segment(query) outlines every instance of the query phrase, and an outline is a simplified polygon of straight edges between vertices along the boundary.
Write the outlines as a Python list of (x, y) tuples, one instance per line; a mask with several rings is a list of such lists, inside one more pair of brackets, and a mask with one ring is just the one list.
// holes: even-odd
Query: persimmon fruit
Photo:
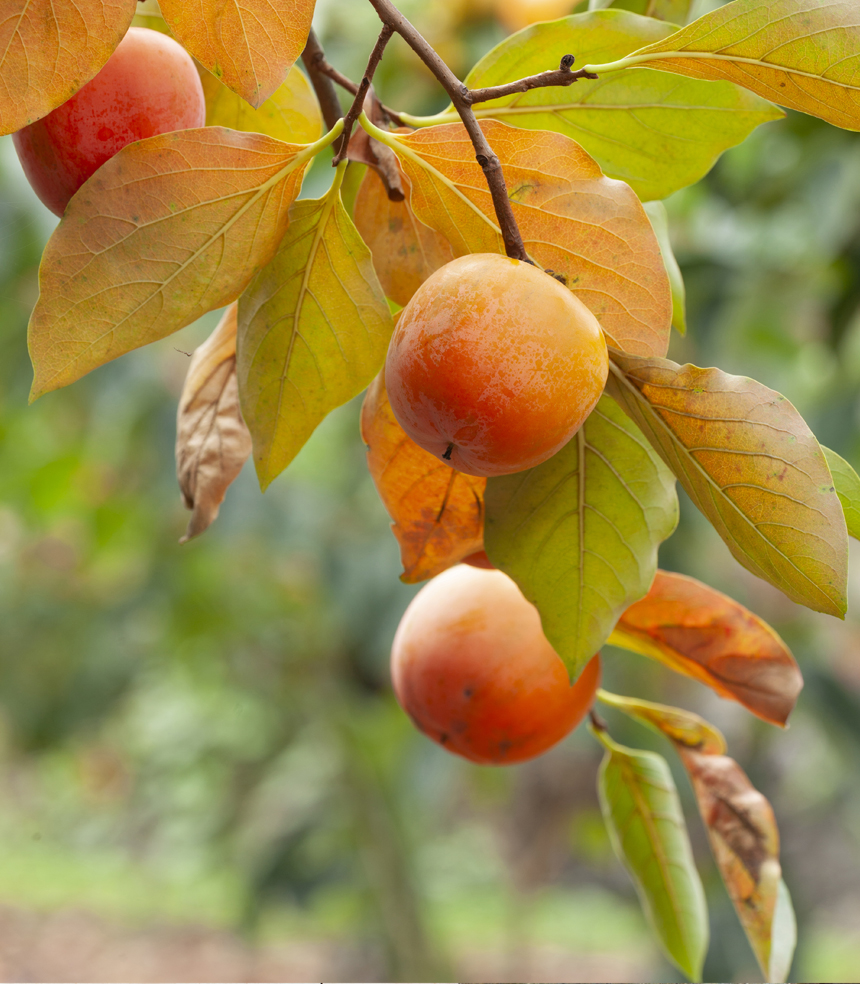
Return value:
[(494, 12), (505, 28), (511, 32), (517, 31), (531, 24), (542, 21), (557, 19), (572, 13), (573, 9), (578, 6), (579, 0), (496, 0), (494, 7)]
[(13, 135), (14, 145), (27, 178), (44, 205), (61, 217), (71, 197), (98, 168), (130, 142), (171, 131), (205, 125), (205, 99), (200, 79), (191, 56), (174, 39), (148, 28), (131, 27), (102, 69), (64, 104)]
[(543, 634), (538, 612), (504, 572), (459, 564), (438, 575), (419, 591), (402, 617), (392, 646), (391, 673), (395, 696), (419, 730), (449, 750), (476, 763), (501, 765), (525, 761), (543, 753), (567, 735), (589, 711), (600, 680), (600, 656), (595, 656), (572, 685), (563, 662)]
[(398, 422), (412, 440), (459, 471), (478, 476), (504, 475), (533, 467), (555, 454), (576, 432), (599, 400), (608, 375), (608, 357), (604, 335), (596, 318), (568, 288), (537, 267), (494, 253), (462, 256), (441, 267), (422, 284), (400, 314), (386, 357), (385, 381), (391, 407)]

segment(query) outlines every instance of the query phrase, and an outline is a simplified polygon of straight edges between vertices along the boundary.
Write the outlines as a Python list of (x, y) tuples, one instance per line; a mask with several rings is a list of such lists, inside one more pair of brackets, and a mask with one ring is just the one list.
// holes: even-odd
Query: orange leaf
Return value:
[[(407, 200), (394, 202), (389, 198), (382, 181), (373, 169), (368, 169), (359, 189), (354, 208), (355, 224), (372, 253), (375, 268), (387, 297), (403, 307), (422, 283), (430, 274), (455, 257), (450, 244), (438, 233), (417, 219)], [(403, 176), (403, 186), (408, 187), (408, 180)]]
[(256, 273), (275, 253), (287, 227), (289, 206), (298, 192), (305, 166), (335, 132), (313, 145), (290, 145), (262, 135), (219, 128), (200, 128), (159, 135), (126, 146), (89, 179), (73, 198), (45, 250), (40, 269), (40, 295), (30, 321), (29, 346), (35, 372), (32, 398), (69, 384), (103, 363), (174, 332), (210, 310), (235, 301)]
[(178, 407), (176, 451), (177, 475), (186, 506), (193, 511), (182, 544), (203, 532), (217, 517), (227, 489), (240, 472), (252, 449), (251, 437), (240, 412), (236, 369), (237, 303), (232, 303), (211, 335), (193, 354)]
[[(513, 208), (527, 251), (537, 264), (564, 278), (568, 286), (599, 319), (605, 332), (626, 352), (642, 356), (666, 354), (672, 317), (671, 291), (657, 240), (639, 199), (625, 183), (605, 177), (594, 160), (575, 141), (554, 132), (519, 129), (491, 119), (479, 123), (502, 165)], [(442, 235), (451, 244), (456, 255), (480, 252), (505, 252), (486, 181), (464, 127), (460, 124), (433, 126), (405, 135), (382, 131), (362, 118), (364, 128), (395, 151), (412, 186), (411, 205), (417, 217)]]
[(160, 0), (161, 12), (177, 38), (200, 63), (231, 89), (257, 109), (279, 87), (307, 43), (316, 0), (237, 0)]
[(414, 443), (397, 423), (388, 401), (381, 373), (369, 387), (361, 412), (361, 435), (368, 449), (367, 456), (369, 469), (385, 506), (394, 521), (392, 528), (400, 546), (404, 571), (402, 581), (412, 583), (431, 578), (483, 547), (483, 527), (485, 479), (464, 474), (452, 469)]
[(137, 6), (136, 0), (44, 0), (28, 3), (21, 0), (1, 0), (0, 9), (0, 134), (11, 133), (44, 116), (67, 100), (100, 71), (127, 31)]
[(785, 982), (786, 975), (773, 975), (771, 950), (776, 907), (782, 873), (779, 861), (779, 835), (772, 807), (766, 798), (755, 789), (739, 765), (727, 755), (701, 754), (680, 746), (678, 750), (690, 776), (716, 861), (738, 915), (767, 981)]
[(655, 659), (683, 674), (701, 681), (723, 696), (739, 702), (764, 720), (784, 727), (803, 685), (801, 673), (789, 649), (767, 623), (727, 596), (687, 576), (658, 570), (649, 593), (625, 611), (608, 640), (612, 643)]

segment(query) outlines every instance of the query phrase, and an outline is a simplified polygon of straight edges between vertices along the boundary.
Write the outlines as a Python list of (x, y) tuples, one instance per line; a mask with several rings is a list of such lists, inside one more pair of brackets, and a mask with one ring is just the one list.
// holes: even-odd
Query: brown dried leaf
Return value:
[(0, 134), (9, 134), (44, 116), (67, 100), (101, 70), (126, 32), (136, 11), (136, 0), (58, 0), (30, 2), (19, 0), (2, 0), (0, 6)]
[(659, 570), (649, 593), (625, 611), (609, 639), (611, 643), (650, 657), (709, 686), (722, 696), (739, 702), (764, 720), (784, 727), (803, 685), (801, 673), (789, 649), (775, 631), (763, 620), (729, 597), (688, 576)]
[(711, 522), (737, 560), (751, 572), (769, 582), (799, 604), (842, 618), (846, 608), (848, 538), (844, 515), (824, 455), (804, 419), (784, 396), (749, 378), (730, 375), (718, 369), (703, 369), (658, 358), (639, 358), (612, 351), (607, 389), (640, 427), (698, 507)]
[(237, 476), (251, 452), (252, 441), (240, 411), (236, 372), (237, 303), (232, 303), (225, 312), (212, 334), (193, 354), (178, 407), (176, 451), (177, 475), (186, 506), (193, 511), (186, 534), (179, 542), (184, 543), (207, 529), (217, 517), (228, 487)]
[(237, 0), (159, 0), (162, 14), (177, 38), (200, 63), (256, 109), (277, 90), (307, 43), (316, 0)]
[[(412, 210), (408, 199), (398, 202), (390, 200), (381, 178), (369, 168), (360, 186), (354, 209), (354, 220), (359, 231), (372, 253), (375, 268), (387, 297), (402, 306), (406, 305), (414, 293), (430, 274), (455, 257), (450, 244), (438, 233), (418, 220)], [(403, 186), (408, 189), (409, 181), (401, 171)]]
[(702, 754), (680, 746), (679, 752), (690, 777), (718, 866), (738, 915), (767, 981), (783, 982), (787, 976), (773, 973), (775, 967), (784, 967), (783, 962), (772, 961), (771, 953), (775, 913), (782, 874), (779, 859), (779, 835), (772, 807), (766, 798), (754, 788), (738, 764), (726, 755)]
[(367, 456), (369, 469), (385, 506), (393, 519), (392, 528), (400, 546), (403, 568), (402, 581), (412, 583), (431, 578), (483, 547), (483, 528), (485, 479), (464, 474), (450, 468), (414, 443), (397, 423), (388, 401), (381, 372), (369, 387), (361, 412), (361, 435), (368, 449)]
[[(599, 319), (605, 332), (619, 346), (636, 355), (665, 355), (673, 316), (669, 282), (656, 237), (639, 199), (625, 183), (607, 178), (581, 146), (563, 134), (516, 128), (491, 119), (479, 123), (502, 165), (514, 211), (528, 254), (542, 267), (565, 279), (566, 284)], [(394, 149), (412, 186), (411, 205), (417, 217), (451, 243), (455, 255), (482, 252), (506, 253), (486, 181), (464, 127), (460, 124), (434, 125), (406, 135), (384, 132), (362, 120), (372, 135)]]

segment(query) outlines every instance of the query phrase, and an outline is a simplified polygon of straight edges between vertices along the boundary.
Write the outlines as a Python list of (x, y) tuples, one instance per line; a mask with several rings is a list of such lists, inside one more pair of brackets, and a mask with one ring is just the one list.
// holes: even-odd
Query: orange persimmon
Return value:
[(449, 750), (477, 763), (501, 765), (524, 761), (543, 753), (567, 735), (589, 711), (600, 680), (600, 656), (595, 656), (572, 685), (563, 662), (543, 634), (538, 612), (504, 572), (459, 564), (435, 577), (416, 595), (400, 622), (392, 647), (391, 672), (395, 696), (419, 730)]
[(576, 432), (599, 400), (608, 375), (608, 355), (603, 333), (595, 316), (564, 285), (537, 267), (496, 254), (483, 253), (461, 257), (441, 267), (422, 284), (401, 313), (389, 347), (385, 368), (385, 381), (391, 407), (403, 430), (419, 445), (460, 471), (479, 476), (504, 475), (533, 467), (555, 454)]

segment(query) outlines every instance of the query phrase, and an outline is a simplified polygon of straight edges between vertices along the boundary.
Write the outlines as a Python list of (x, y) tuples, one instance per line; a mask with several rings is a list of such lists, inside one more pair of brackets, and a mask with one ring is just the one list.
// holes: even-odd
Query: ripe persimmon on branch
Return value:
[[(600, 9), (533, 26), (497, 44), (461, 81), (391, 0), (369, 0), (382, 24), (359, 84), (330, 65), (311, 26), (314, 0), (260, 5), (259, 37), (250, 40), (228, 18), (222, 0), (201, 0), (202, 25), (179, 0), (161, 0), (170, 46), (203, 87), (193, 127), (169, 116), (149, 131), (107, 103), (105, 126), (122, 135), (112, 156), (81, 176), (44, 253), (29, 334), (34, 399), (137, 347), (159, 340), (215, 309), (229, 308), (210, 339), (195, 352), (178, 413), (177, 463), (193, 536), (207, 529), (250, 450), (262, 490), (284, 471), (328, 413), (365, 392), (360, 423), (370, 472), (393, 523), (407, 583), (432, 580), (461, 562), (465, 585), (513, 588), (507, 580), (475, 581), (470, 564), (505, 572), (544, 649), (574, 687), (606, 642), (639, 653), (711, 688), (768, 723), (784, 726), (803, 684), (797, 663), (776, 632), (742, 605), (691, 578), (658, 570), (658, 550), (677, 525), (679, 481), (741, 565), (804, 607), (843, 618), (846, 608), (848, 534), (860, 538), (860, 479), (848, 463), (822, 447), (792, 403), (763, 383), (667, 359), (672, 327), (685, 331), (683, 276), (673, 256), (664, 198), (704, 177), (720, 154), (790, 107), (860, 131), (854, 62), (860, 61), (860, 31), (843, 4), (801, 0), (735, 0), (682, 28), (621, 9)], [(722, 735), (696, 714), (599, 690), (596, 702), (642, 721), (673, 743), (689, 775), (727, 888), (767, 980), (784, 981), (793, 951), (793, 915), (781, 874), (773, 810), (728, 756)], [(614, 847), (632, 875), (665, 954), (689, 977), (699, 978), (708, 940), (706, 907), (671, 772), (659, 755), (623, 747), (596, 716), (591, 725), (605, 752), (599, 795)], [(115, 68), (136, 4), (117, 0), (109, 23), (94, 16), (84, 33), (70, 32), (67, 70), (93, 82), (72, 93), (56, 66), (36, 75), (37, 49), (10, 47), (0, 111), (7, 130), (22, 132), (89, 100)], [(469, 638), (474, 676), (447, 696), (459, 751), (494, 761), (537, 753), (516, 730), (540, 723), (538, 711), (518, 711), (492, 639)], [(451, 99), (451, 108), (431, 119), (393, 111), (377, 100), (372, 81), (394, 33), (415, 51)], [(422, 728), (423, 679), (450, 672), (448, 648), (411, 670), (408, 711)], [(330, 148), (335, 168), (330, 189), (316, 200), (300, 196), (306, 168)], [(162, 73), (139, 71), (137, 110), (151, 102)], [(502, 639), (511, 659), (524, 661), (514, 626)], [(16, 89), (19, 80), (49, 80), (38, 93)], [(558, 727), (576, 724), (580, 711), (561, 714)], [(344, 115), (335, 85), (353, 97)], [(671, 9), (685, 20), (690, 7), (680, 0)], [(416, 598), (411, 624), (430, 596)], [(308, 76), (290, 67), (300, 54)]]

